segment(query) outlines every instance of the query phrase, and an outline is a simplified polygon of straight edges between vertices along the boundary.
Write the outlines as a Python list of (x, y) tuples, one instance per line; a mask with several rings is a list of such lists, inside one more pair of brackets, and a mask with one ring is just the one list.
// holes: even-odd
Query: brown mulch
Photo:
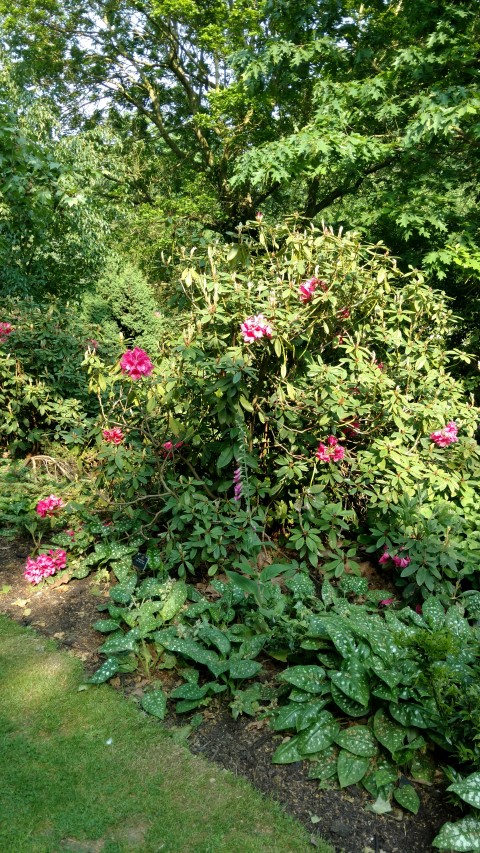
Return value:
[[(421, 800), (420, 811), (415, 817), (395, 807), (386, 815), (376, 815), (365, 808), (371, 800), (365, 792), (354, 785), (344, 790), (320, 790), (316, 781), (308, 780), (306, 762), (287, 765), (272, 765), (271, 756), (282, 736), (269, 730), (264, 722), (241, 716), (236, 722), (222, 702), (213, 702), (203, 714), (203, 723), (191, 731), (187, 744), (192, 751), (249, 780), (256, 788), (280, 802), (286, 811), (300, 820), (309, 830), (314, 850), (317, 833), (327, 839), (339, 853), (424, 853), (435, 850), (430, 843), (444, 821), (458, 817), (445, 799), (441, 785), (416, 786)], [(0, 541), (0, 612), (56, 640), (60, 645), (82, 661), (87, 674), (91, 674), (102, 662), (96, 650), (105, 637), (92, 629), (92, 623), (102, 617), (96, 607), (108, 599), (108, 585), (96, 583), (88, 578), (57, 586), (38, 588), (27, 583), (22, 576), (28, 545)], [(138, 673), (113, 679), (113, 685), (137, 702), (149, 680)], [(175, 731), (189, 721), (172, 713), (166, 723)], [(166, 689), (171, 689), (175, 675), (169, 671), (154, 675), (167, 680)]]

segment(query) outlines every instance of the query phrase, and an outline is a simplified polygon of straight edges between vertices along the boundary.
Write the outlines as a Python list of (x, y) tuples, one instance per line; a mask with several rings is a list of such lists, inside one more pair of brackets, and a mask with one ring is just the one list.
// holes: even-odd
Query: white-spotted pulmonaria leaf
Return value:
[(368, 770), (369, 762), (367, 758), (356, 756), (346, 750), (341, 749), (338, 756), (337, 763), (337, 771), (340, 787), (346, 787), (360, 781)]
[(164, 719), (166, 711), (167, 698), (162, 689), (156, 689), (144, 695), (141, 702), (143, 709), (148, 713), (157, 717), (162, 720)]
[(445, 823), (438, 834), (433, 840), (432, 845), (442, 850), (455, 851), (480, 851), (480, 819), (472, 816), (468, 816), (462, 820), (452, 823)]
[(272, 763), (285, 764), (292, 763), (303, 760), (303, 757), (298, 748), (298, 742), (299, 736), (296, 736), (283, 743), (277, 748), (272, 757)]
[(358, 661), (351, 660), (345, 670), (330, 673), (331, 682), (348, 697), (366, 708), (369, 704), (370, 694), (369, 687), (364, 668)]
[(119, 670), (119, 664), (116, 658), (110, 656), (96, 671), (87, 681), (87, 683), (98, 684), (104, 683), (114, 676)]
[(304, 691), (315, 694), (322, 692), (325, 672), (322, 668), (315, 665), (307, 665), (303, 666), (296, 666), (286, 669), (279, 677), (280, 680), (285, 681)]
[(328, 711), (321, 711), (318, 716), (315, 722), (299, 735), (298, 741), (298, 748), (302, 755), (307, 755), (321, 752), (332, 744), (339, 729), (339, 725)]
[(407, 732), (404, 727), (399, 725), (391, 720), (381, 708), (374, 715), (373, 728), (376, 739), (393, 754), (403, 746)]
[(447, 788), (448, 791), (452, 791), (468, 804), (480, 809), (480, 772), (477, 772), (470, 775), (461, 781), (454, 783)]
[(417, 814), (420, 806), (420, 800), (414, 786), (407, 784), (394, 789), (393, 793), (396, 801), (403, 807), (414, 814)]
[(340, 746), (352, 753), (364, 757), (372, 757), (377, 754), (378, 748), (371, 731), (367, 726), (355, 725), (343, 730), (336, 735), (335, 742)]

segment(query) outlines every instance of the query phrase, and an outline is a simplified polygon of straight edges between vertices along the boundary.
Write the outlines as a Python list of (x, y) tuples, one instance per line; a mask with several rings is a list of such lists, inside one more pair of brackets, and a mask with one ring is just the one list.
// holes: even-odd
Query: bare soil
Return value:
[[(234, 720), (225, 704), (213, 702), (204, 713), (202, 724), (190, 733), (188, 745), (192, 751), (247, 779), (259, 790), (280, 802), (285, 810), (301, 821), (310, 833), (312, 847), (316, 847), (316, 833), (328, 839), (338, 853), (428, 853), (433, 850), (432, 841), (443, 822), (458, 817), (445, 799), (443, 785), (416, 786), (422, 803), (416, 817), (396, 808), (386, 815), (377, 815), (366, 810), (370, 798), (359, 788), (352, 786), (344, 790), (320, 790), (317, 782), (308, 779), (306, 761), (284, 766), (271, 764), (271, 755), (282, 737), (268, 729), (264, 722), (245, 717)], [(0, 612), (56, 640), (60, 646), (82, 660), (87, 675), (93, 673), (102, 661), (96, 650), (105, 638), (91, 627), (100, 616), (96, 607), (108, 599), (108, 584), (98, 584), (90, 578), (39, 588), (26, 583), (22, 574), (29, 547), (20, 543), (2, 542), (0, 546)], [(137, 703), (149, 681), (140, 673), (113, 678), (113, 685)], [(171, 714), (166, 723), (173, 728), (185, 726), (188, 719)], [(159, 677), (165, 678), (167, 690), (176, 685), (174, 673), (163, 671)]]

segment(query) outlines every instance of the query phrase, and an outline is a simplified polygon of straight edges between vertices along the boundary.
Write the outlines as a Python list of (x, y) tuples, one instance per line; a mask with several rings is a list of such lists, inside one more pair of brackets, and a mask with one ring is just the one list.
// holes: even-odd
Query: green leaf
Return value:
[(338, 756), (337, 763), (337, 771), (340, 787), (343, 788), (356, 783), (360, 781), (368, 770), (369, 764), (369, 759), (354, 755), (346, 750), (341, 749)]
[(250, 678), (256, 675), (262, 669), (262, 665), (256, 661), (231, 658), (229, 664), (229, 672), (231, 677), (235, 679), (241, 679)]
[(130, 635), (132, 632), (129, 634), (123, 634), (110, 637), (105, 643), (100, 646), (99, 651), (105, 654), (115, 654), (127, 651), (135, 651), (137, 646), (138, 638)]
[(379, 709), (374, 716), (373, 725), (374, 734), (378, 741), (384, 746), (393, 754), (403, 746), (407, 732), (404, 727), (397, 724), (388, 717), (382, 709)]
[(425, 709), (412, 703), (400, 703), (390, 702), (389, 707), (390, 713), (393, 718), (403, 726), (410, 727), (429, 728), (431, 724), (430, 716)]
[(119, 670), (119, 665), (117, 659), (110, 656), (96, 671), (87, 681), (87, 683), (98, 684), (104, 683), (114, 676)]
[(284, 670), (279, 676), (279, 680), (287, 682), (304, 691), (315, 694), (321, 693), (324, 689), (325, 672), (321, 667), (314, 665), (307, 665), (303, 666), (299, 665)]
[(112, 619), (105, 619), (103, 620), (99, 620), (94, 623), (92, 627), (97, 631), (104, 633), (106, 633), (117, 630), (121, 627), (118, 622)]
[(431, 628), (435, 631), (439, 630), (442, 628), (445, 621), (445, 613), (444, 608), (438, 599), (432, 596), (431, 596), (422, 604), (422, 615), (429, 626)]
[(298, 740), (299, 736), (297, 735), (279, 746), (275, 751), (272, 757), (272, 763), (285, 764), (292, 763), (303, 760), (303, 757), (298, 748)]
[(156, 689), (145, 694), (144, 695), (141, 702), (142, 708), (148, 713), (157, 717), (162, 720), (164, 719), (166, 712), (167, 698), (162, 689)]
[(167, 635), (167, 632), (155, 632), (155, 638), (166, 648), (170, 651), (176, 652), (190, 658), (199, 663), (209, 666), (213, 663), (219, 662), (218, 655), (211, 650), (208, 650), (203, 646), (190, 639), (184, 639)]
[(332, 698), (335, 703), (342, 712), (348, 716), (353, 717), (361, 717), (365, 716), (366, 710), (364, 706), (345, 695), (332, 681), (330, 685)]
[(308, 774), (308, 779), (318, 779), (323, 782), (336, 776), (337, 774), (337, 750), (333, 747), (329, 747), (316, 756), (315, 758), (310, 764)]
[(177, 581), (166, 599), (159, 614), (163, 621), (170, 621), (179, 611), (187, 599), (187, 589), (186, 584), (182, 581)]
[(357, 661), (349, 661), (349, 668), (338, 672), (331, 672), (330, 675), (331, 682), (348, 697), (361, 705), (367, 708), (370, 698), (370, 693), (368, 683), (363, 666)]
[(480, 774), (479, 772), (473, 773), (461, 781), (453, 784), (446, 789), (455, 793), (468, 804), (480, 809)]
[(444, 850), (465, 851), (480, 851), (480, 819), (472, 816), (468, 816), (462, 820), (452, 823), (445, 823), (438, 834), (433, 840), (432, 845)]
[(393, 795), (396, 800), (401, 806), (416, 815), (420, 806), (420, 800), (416, 791), (412, 785), (407, 784), (394, 789)]
[(364, 757), (372, 757), (376, 755), (378, 750), (375, 740), (370, 729), (366, 726), (362, 726), (356, 725), (343, 730), (335, 737), (335, 742), (340, 746), (352, 753)]
[(220, 652), (225, 655), (229, 654), (231, 649), (231, 645), (229, 640), (225, 633), (214, 626), (207, 624), (201, 626), (197, 632), (197, 636), (206, 644), (215, 645)]
[(169, 697), (172, 699), (181, 699), (195, 701), (204, 698), (204, 697), (208, 691), (208, 687), (201, 687), (196, 684), (190, 683), (186, 683), (170, 692)]
[(318, 715), (314, 723), (310, 726), (298, 736), (298, 750), (304, 755), (321, 752), (332, 744), (339, 730), (339, 726), (330, 713), (326, 711), (321, 711)]

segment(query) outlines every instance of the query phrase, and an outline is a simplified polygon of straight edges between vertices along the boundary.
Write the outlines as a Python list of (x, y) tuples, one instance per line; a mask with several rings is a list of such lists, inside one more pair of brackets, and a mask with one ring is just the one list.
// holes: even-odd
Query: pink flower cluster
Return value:
[(127, 350), (122, 356), (120, 362), (121, 372), (129, 375), (133, 379), (138, 379), (144, 376), (148, 376), (152, 373), (154, 366), (146, 352), (136, 346), (133, 350)]
[(242, 486), (241, 471), (240, 467), (235, 469), (233, 478), (234, 488), (234, 501), (240, 501), (242, 494)]
[(45, 578), (55, 574), (58, 571), (66, 567), (67, 556), (64, 550), (59, 549), (55, 550), (51, 550), (46, 554), (42, 554), (36, 559), (28, 558), (26, 564), (26, 568), (24, 572), (25, 579), (31, 583), (37, 584)]
[(407, 555), (403, 557), (396, 555), (391, 556), (386, 549), (379, 559), (379, 564), (384, 564), (391, 560), (397, 568), (405, 568), (411, 563), (411, 558)]
[(327, 444), (320, 443), (316, 452), (316, 458), (322, 462), (337, 462), (343, 460), (345, 453), (345, 448), (338, 443), (338, 440), (335, 436), (331, 435), (327, 439)]
[(317, 287), (319, 287), (324, 291), (328, 290), (328, 286), (326, 282), (321, 280), (314, 276), (310, 279), (303, 283), (299, 287), (299, 297), (301, 302), (305, 303), (309, 302), (312, 298)]
[(430, 434), (430, 439), (438, 446), (443, 448), (458, 441), (458, 434), (457, 436), (458, 429), (455, 422), (451, 421), (443, 428)]
[(7, 338), (14, 330), (13, 326), (8, 322), (0, 322), (0, 344), (4, 342)]
[(120, 427), (115, 427), (111, 429), (104, 429), (102, 432), (103, 437), (107, 443), (111, 443), (115, 445), (118, 445), (122, 443), (124, 439), (124, 435)]
[(52, 494), (47, 498), (38, 502), (36, 506), (36, 513), (43, 518), (47, 516), (51, 517), (51, 516), (55, 515), (56, 511), (60, 509), (65, 505), (62, 499)]
[(248, 343), (252, 343), (256, 340), (265, 337), (271, 338), (273, 333), (272, 327), (262, 313), (254, 316), (248, 317), (240, 326), (241, 331), (244, 341)]
[(184, 442), (180, 441), (174, 444), (172, 441), (166, 441), (162, 446), (162, 455), (167, 458), (173, 457), (174, 450), (178, 450), (183, 446)]

